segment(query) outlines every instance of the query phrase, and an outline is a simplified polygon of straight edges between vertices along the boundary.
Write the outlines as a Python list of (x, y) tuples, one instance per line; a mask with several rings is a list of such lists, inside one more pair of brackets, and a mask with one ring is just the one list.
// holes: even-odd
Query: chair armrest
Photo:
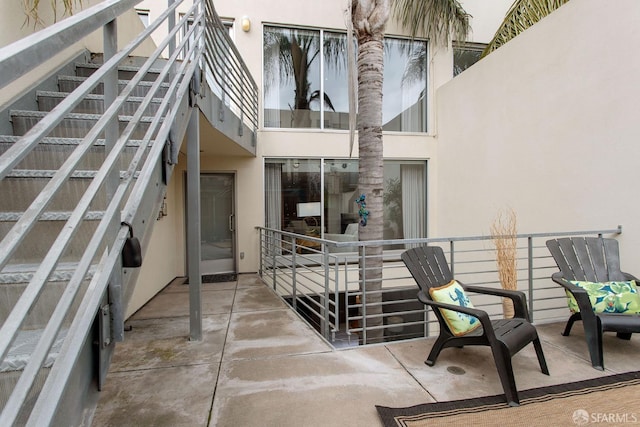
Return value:
[(526, 297), (524, 292), (516, 290), (510, 290), (494, 288), (490, 288), (470, 285), (463, 285), (464, 290), (477, 293), (498, 296), (509, 299), (513, 302), (514, 310), (514, 316), (517, 318), (523, 318), (527, 320), (530, 320), (526, 302)]
[(626, 280), (635, 280), (640, 287), (640, 279), (639, 279), (633, 275), (629, 273), (623, 272), (622, 273), (625, 277)]
[(552, 274), (552, 280), (560, 285), (573, 295), (583, 316), (587, 313), (586, 315), (593, 314), (593, 309), (590, 298), (587, 291), (584, 289), (571, 283), (563, 277), (561, 272), (557, 272)]
[(487, 334), (489, 330), (493, 335), (493, 328), (488, 313), (482, 310), (476, 308), (464, 307), (457, 305), (443, 303), (429, 299), (423, 291), (419, 291), (417, 297), (422, 303), (429, 306), (439, 308), (446, 309), (467, 314), (477, 318)]

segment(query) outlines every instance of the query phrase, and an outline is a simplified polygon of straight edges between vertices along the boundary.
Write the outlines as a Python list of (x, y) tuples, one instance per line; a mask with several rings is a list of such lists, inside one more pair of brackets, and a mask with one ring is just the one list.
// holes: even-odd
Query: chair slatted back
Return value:
[(567, 280), (575, 280), (595, 282), (601, 282), (621, 280), (626, 280), (620, 268), (618, 242), (614, 239), (610, 239), (595, 237), (572, 237), (548, 240), (546, 244), (563, 276)]
[(423, 292), (429, 297), (429, 288), (442, 286), (450, 282), (453, 278), (442, 248), (438, 246), (422, 246), (406, 250), (401, 256), (403, 261)]

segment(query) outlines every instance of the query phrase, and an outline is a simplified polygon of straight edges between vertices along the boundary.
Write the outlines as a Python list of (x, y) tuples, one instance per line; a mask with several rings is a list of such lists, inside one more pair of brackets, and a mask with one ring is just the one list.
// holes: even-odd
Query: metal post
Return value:
[(272, 277), (273, 287), (274, 291), (277, 291), (276, 281), (277, 279), (277, 255), (276, 250), (272, 251)]
[(329, 288), (330, 282), (328, 260), (328, 250), (325, 244), (322, 244), (323, 255), (324, 273), (324, 300), (323, 309), (322, 323), (323, 336), (329, 341), (330, 310), (329, 303)]
[[(119, 342), (124, 341), (124, 314), (122, 306), (122, 291), (123, 281), (121, 260), (119, 260), (111, 275), (108, 290), (111, 315), (113, 340)], [(113, 19), (103, 27), (103, 35), (104, 61), (107, 61), (117, 54), (117, 21)], [(105, 75), (104, 82), (104, 96), (103, 103), (105, 112), (118, 96), (118, 72), (117, 67)], [(119, 136), (119, 129), (118, 116), (114, 115), (105, 127), (105, 156), (114, 148)], [(115, 194), (119, 185), (119, 170), (112, 169), (105, 183), (105, 189), (107, 200), (111, 200)], [(120, 217), (114, 216), (109, 226), (108, 236), (116, 236), (120, 226)]]
[(297, 248), (296, 242), (298, 242), (294, 236), (292, 239), (292, 254), (291, 258), (292, 274), (292, 304), (293, 310), (297, 312), (297, 262), (296, 258)]
[(532, 237), (528, 235), (528, 299), (528, 303), (529, 307), (528, 308), (530, 317), (530, 321), (533, 322), (533, 248)]
[(200, 151), (199, 128), (199, 111), (197, 107), (191, 109), (187, 131), (187, 207), (188, 211), (187, 218), (188, 273), (189, 279), (190, 335), (190, 341), (202, 341), (201, 276), (200, 268), (201, 256), (201, 245), (200, 241), (201, 229), (200, 204)]
[(367, 335), (366, 306), (367, 308), (366, 299), (366, 246), (361, 246), (360, 255), (361, 284), (361, 302), (362, 326), (362, 338), (363, 344), (367, 344)]
[(455, 278), (455, 266), (454, 262), (455, 258), (454, 253), (455, 253), (454, 242), (452, 239), (450, 242), (450, 270), (453, 278), (454, 276)]
[[(176, 25), (175, 11), (169, 15), (167, 20), (168, 26), (168, 32), (170, 33)], [(176, 48), (176, 42), (175, 37), (176, 36), (172, 37), (168, 44), (169, 54), (169, 58), (173, 54)], [(168, 0), (168, 8), (170, 8), (175, 2), (175, 0)]]

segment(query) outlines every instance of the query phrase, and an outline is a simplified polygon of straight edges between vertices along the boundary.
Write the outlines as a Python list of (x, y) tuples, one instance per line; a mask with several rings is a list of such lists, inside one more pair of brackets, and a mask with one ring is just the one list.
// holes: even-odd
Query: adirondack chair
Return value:
[(614, 239), (594, 237), (574, 237), (548, 240), (546, 245), (560, 270), (552, 275), (552, 280), (562, 286), (576, 300), (579, 310), (570, 316), (562, 335), (568, 336), (575, 322), (581, 319), (583, 326), (588, 349), (593, 367), (600, 370), (604, 370), (603, 346), (603, 332), (616, 332), (618, 338), (627, 340), (631, 338), (632, 333), (640, 332), (640, 315), (624, 313), (595, 313), (587, 290), (572, 283), (572, 281), (590, 282), (594, 283), (621, 282), (633, 280), (638, 281), (636, 277), (628, 273), (622, 272), (620, 266), (618, 242)]
[[(424, 304), (432, 308), (439, 322), (440, 332), (425, 362), (429, 366), (433, 366), (442, 349), (450, 347), (462, 347), (466, 345), (475, 345), (490, 346), (499, 376), (509, 406), (519, 406), (519, 400), (512, 367), (511, 357), (530, 343), (533, 343), (541, 370), (544, 374), (549, 375), (547, 365), (537, 331), (530, 322), (524, 292), (465, 285), (454, 280), (441, 247), (435, 246), (423, 246), (407, 250), (400, 256), (419, 286), (418, 299)], [(457, 286), (451, 293), (454, 304), (438, 301), (431, 295), (443, 289), (449, 289), (452, 284), (458, 284), (466, 291), (510, 298), (514, 304), (515, 317), (511, 319), (491, 319), (485, 311), (470, 307), (465, 304), (459, 305), (466, 298)], [(446, 319), (447, 310), (468, 315), (477, 320), (481, 326), (462, 334), (452, 329), (450, 320)]]

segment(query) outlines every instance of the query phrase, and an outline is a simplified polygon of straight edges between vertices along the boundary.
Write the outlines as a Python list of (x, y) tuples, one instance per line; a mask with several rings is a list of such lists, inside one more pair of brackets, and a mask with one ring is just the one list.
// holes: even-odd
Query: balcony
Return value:
[[(257, 274), (241, 274), (235, 282), (204, 284), (202, 289), (203, 341), (189, 342), (189, 291), (183, 280), (177, 279), (127, 321), (128, 331), (124, 342), (118, 344), (93, 422), (94, 426), (119, 425), (223, 426), (334, 426), (382, 426), (374, 405), (402, 407), (437, 401), (445, 401), (501, 394), (502, 390), (489, 348), (470, 347), (444, 350), (435, 366), (427, 367), (423, 362), (435, 338), (426, 337), (368, 345), (338, 346), (338, 337), (333, 343), (324, 337), (320, 328), (295, 313), (285, 298)], [(640, 338), (635, 334), (630, 341), (620, 341), (612, 333), (605, 336), (605, 372), (591, 368), (582, 328), (577, 324), (570, 337), (560, 336), (565, 323), (542, 315), (551, 303), (541, 297), (534, 305), (534, 319), (540, 335), (551, 375), (540, 373), (533, 347), (526, 347), (513, 358), (515, 377), (519, 390), (565, 383), (637, 370), (637, 355), (640, 350)], [(569, 317), (565, 307), (557, 319)], [(562, 297), (556, 302), (559, 310), (564, 301)], [(573, 423), (568, 414), (567, 425)]]

